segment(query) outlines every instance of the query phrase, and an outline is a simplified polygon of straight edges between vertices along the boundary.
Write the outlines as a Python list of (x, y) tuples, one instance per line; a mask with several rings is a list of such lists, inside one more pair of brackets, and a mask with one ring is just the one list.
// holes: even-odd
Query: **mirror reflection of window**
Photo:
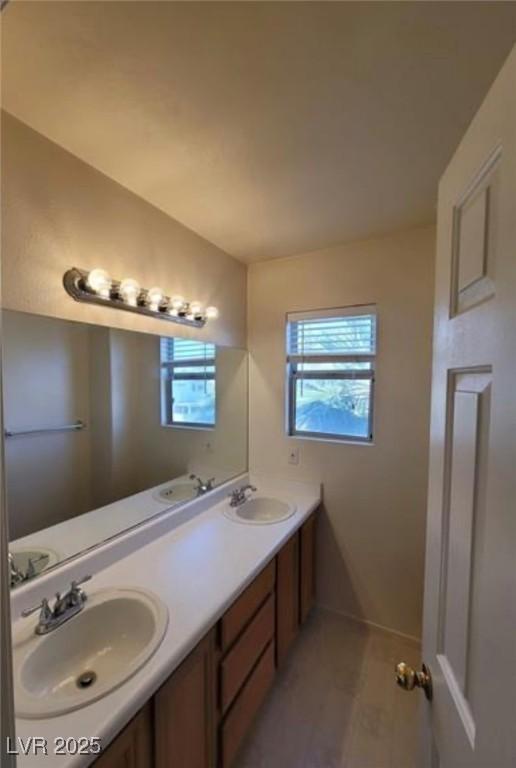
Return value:
[(213, 428), (216, 423), (216, 349), (214, 344), (179, 338), (161, 338), (160, 343), (160, 358), (162, 374), (162, 384), (161, 419), (162, 425), (199, 428)]

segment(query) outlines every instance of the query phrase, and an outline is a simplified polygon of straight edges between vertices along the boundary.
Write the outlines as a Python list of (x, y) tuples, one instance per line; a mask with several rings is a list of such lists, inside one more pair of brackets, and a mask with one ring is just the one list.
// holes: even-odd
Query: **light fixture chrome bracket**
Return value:
[[(74, 267), (65, 272), (63, 279), (64, 288), (71, 297), (77, 301), (131, 312), (157, 319), (197, 328), (203, 328), (206, 324), (206, 317), (196, 317), (192, 319), (187, 317), (188, 304), (185, 305), (185, 309), (176, 315), (170, 314), (167, 308), (169, 297), (165, 296), (157, 309), (150, 307), (139, 298), (136, 304), (128, 304), (120, 295), (120, 281), (112, 280), (109, 296), (103, 296), (90, 290), (87, 285), (88, 272)], [(146, 293), (142, 290), (141, 297)]]

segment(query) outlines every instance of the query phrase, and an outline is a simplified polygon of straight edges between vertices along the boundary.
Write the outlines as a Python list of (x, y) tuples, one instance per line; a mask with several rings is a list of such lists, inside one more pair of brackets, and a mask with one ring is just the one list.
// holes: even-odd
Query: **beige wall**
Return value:
[[(157, 209), (3, 111), (2, 116), (2, 285), (4, 308), (165, 335), (179, 335), (210, 339), (220, 344), (244, 347), (246, 343), (245, 293), (246, 279), (245, 266)], [(64, 271), (73, 265), (85, 268), (104, 267), (115, 277), (132, 276), (145, 287), (160, 285), (166, 293), (177, 293), (220, 308), (220, 319), (210, 322), (202, 332), (132, 314), (74, 302), (63, 289), (62, 279)]]
[[(250, 363), (250, 466), (252, 470), (281, 473), (293, 479), (314, 479), (324, 483), (324, 510), (319, 527), (318, 596), (320, 603), (410, 635), (419, 636), (422, 604), (427, 473), (434, 257), (435, 233), (433, 227), (288, 258), (250, 265), (248, 288), (248, 316)], [(285, 312), (347, 305), (376, 303), (378, 312), (378, 357), (377, 362), (374, 445), (343, 444), (288, 438), (285, 433)], [(290, 448), (299, 447), (300, 459), (298, 466), (288, 464)]]
[[(91, 420), (90, 403), (90, 340), (87, 326), (68, 323), (57, 323), (47, 318), (3, 311), (3, 385), (5, 428), (13, 431), (73, 423), (79, 419), (89, 425)], [(5, 441), (5, 469), (10, 521), (10, 537), (15, 539), (87, 511), (91, 508), (90, 485), (90, 435), (86, 430), (79, 432), (62, 432), (53, 434), (49, 440), (48, 434), (14, 437)]]

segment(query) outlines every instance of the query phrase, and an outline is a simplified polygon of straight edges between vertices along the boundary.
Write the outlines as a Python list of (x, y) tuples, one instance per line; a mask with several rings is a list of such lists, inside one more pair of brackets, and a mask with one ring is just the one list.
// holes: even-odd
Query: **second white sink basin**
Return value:
[(56, 564), (60, 559), (58, 554), (53, 550), (36, 544), (32, 547), (22, 547), (18, 548), (14, 545), (10, 550), (13, 557), (14, 564), (22, 573), (26, 574), (29, 568), (29, 561), (33, 561), (34, 575), (38, 575), (46, 569)]
[(129, 679), (145, 664), (160, 645), (168, 625), (168, 609), (153, 593), (139, 589), (109, 589), (90, 594), (83, 610), (56, 629), (43, 636), (34, 635), (34, 621), (14, 638), (13, 654), (15, 685), (15, 709), (18, 717), (33, 719), (53, 717), (78, 709), (99, 699)]
[(276, 523), (289, 518), (295, 513), (296, 507), (288, 503), (272, 497), (253, 497), (247, 499), (241, 506), (232, 507), (228, 504), (224, 511), (227, 517), (238, 522), (262, 525)]
[(153, 495), (156, 500), (171, 505), (190, 500), (197, 496), (197, 486), (190, 481), (174, 481), (156, 490)]

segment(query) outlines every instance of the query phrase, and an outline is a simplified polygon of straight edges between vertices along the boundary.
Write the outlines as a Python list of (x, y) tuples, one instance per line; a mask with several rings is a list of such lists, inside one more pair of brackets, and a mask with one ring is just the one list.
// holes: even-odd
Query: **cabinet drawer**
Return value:
[(223, 616), (221, 620), (221, 644), (223, 653), (228, 649), (256, 612), (267, 596), (273, 590), (275, 581), (275, 564), (273, 560), (254, 580)]
[(267, 644), (274, 635), (275, 623), (275, 597), (271, 594), (231, 649), (221, 664), (221, 701), (222, 711), (225, 712), (252, 669)]
[(222, 768), (230, 768), (236, 756), (240, 746), (251, 725), (253, 720), (263, 701), (269, 688), (273, 681), (275, 669), (274, 658), (274, 644), (272, 641), (267, 648), (223, 722), (221, 730), (221, 744)]

